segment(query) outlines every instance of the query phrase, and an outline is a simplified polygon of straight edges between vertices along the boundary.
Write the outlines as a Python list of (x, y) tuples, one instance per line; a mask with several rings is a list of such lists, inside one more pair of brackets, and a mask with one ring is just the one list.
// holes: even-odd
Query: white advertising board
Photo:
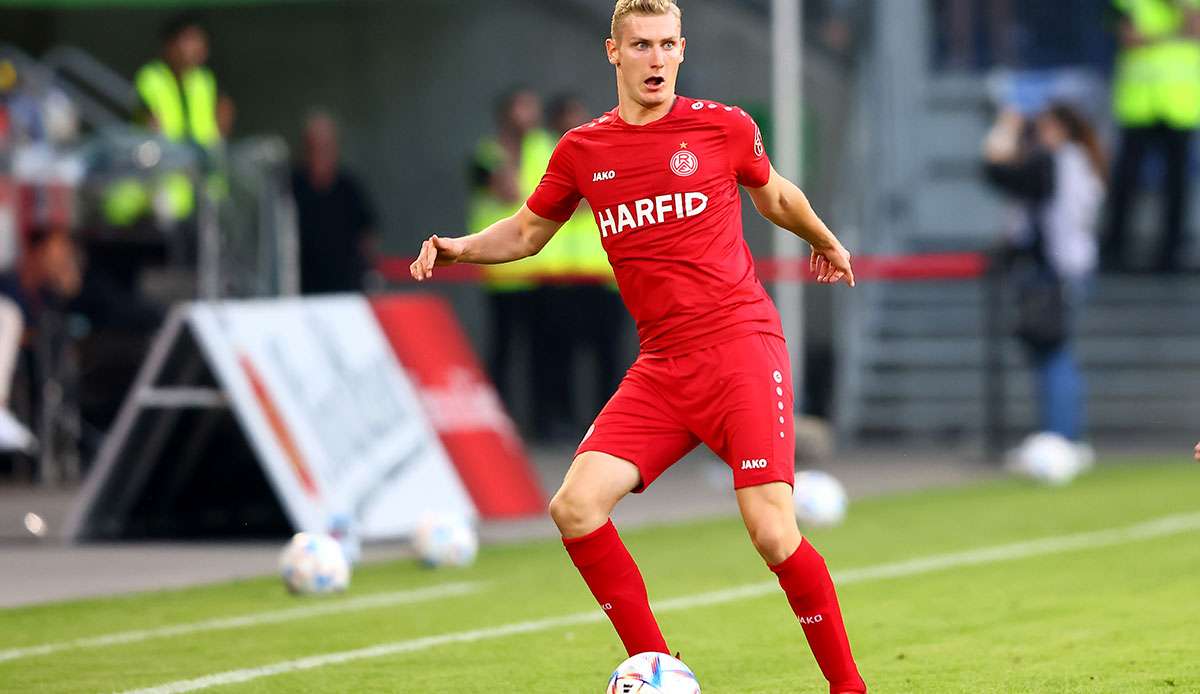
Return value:
[(425, 511), (452, 512), (475, 518), (475, 509), (432, 426), (428, 422), (413, 387), (388, 344), (365, 298), (348, 295), (335, 297), (193, 304), (185, 317), (295, 528), (308, 531), (327, 531), (336, 517), (349, 517), (363, 540), (408, 535)]

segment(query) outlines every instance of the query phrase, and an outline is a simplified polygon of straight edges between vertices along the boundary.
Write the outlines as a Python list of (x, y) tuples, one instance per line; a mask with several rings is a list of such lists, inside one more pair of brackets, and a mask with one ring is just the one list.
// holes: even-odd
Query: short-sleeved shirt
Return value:
[(767, 184), (771, 170), (758, 127), (747, 113), (734, 106), (678, 96), (667, 115), (641, 127), (623, 122), (616, 109), (565, 134), (557, 146), (544, 178), (526, 203), (531, 211), (548, 220), (567, 221), (582, 197), (588, 200), (624, 302), (636, 321), (642, 352), (667, 356), (682, 354), (760, 331), (783, 337), (778, 313), (756, 275), (752, 256), (742, 233), (739, 185), (756, 188)]

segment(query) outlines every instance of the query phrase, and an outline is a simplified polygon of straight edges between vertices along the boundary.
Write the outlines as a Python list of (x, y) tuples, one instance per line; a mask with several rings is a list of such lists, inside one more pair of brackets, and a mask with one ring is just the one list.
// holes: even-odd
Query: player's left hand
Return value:
[(844, 279), (848, 286), (855, 287), (855, 280), (851, 265), (851, 257), (848, 251), (839, 243), (835, 242), (832, 246), (819, 249), (814, 246), (810, 258), (810, 271), (815, 274), (817, 283), (834, 284)]

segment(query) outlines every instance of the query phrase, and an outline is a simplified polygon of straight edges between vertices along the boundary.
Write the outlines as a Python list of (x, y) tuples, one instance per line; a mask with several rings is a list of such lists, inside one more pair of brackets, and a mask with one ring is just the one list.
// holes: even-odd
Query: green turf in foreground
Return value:
[[(1054, 692), (1200, 692), (1200, 531), (1137, 542), (846, 585), (839, 591), (856, 654), (873, 692)], [(364, 567), (357, 571), (350, 597), (456, 581), (482, 581), (487, 587), (471, 595), (236, 630), (226, 630), (0, 662), (0, 692), (99, 692), (120, 691), (331, 652), (597, 609), (556, 541), (488, 548), (472, 569), (434, 574), (404, 562)], [(1172, 514), (1200, 512), (1200, 465), (1146, 463), (1103, 468), (1062, 490), (1008, 482), (868, 500), (855, 505), (845, 526), (811, 535), (835, 571), (1051, 536), (1122, 527)], [(443, 692), (600, 693), (608, 674), (625, 655), (606, 621), (358, 661), (211, 689), (215, 692)], [(781, 593), (660, 615), (668, 640), (697, 672), (707, 694), (737, 694), (826, 691)], [(0, 649), (312, 604), (286, 595), (274, 578), (184, 590), (0, 611)], [(624, 534), (657, 600), (771, 580), (735, 519), (638, 530)]]

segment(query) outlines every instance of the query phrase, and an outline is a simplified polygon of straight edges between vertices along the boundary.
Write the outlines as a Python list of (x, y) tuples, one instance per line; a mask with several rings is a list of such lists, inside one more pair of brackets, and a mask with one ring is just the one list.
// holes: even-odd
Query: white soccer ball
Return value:
[(414, 548), (423, 563), (431, 567), (463, 567), (474, 563), (478, 550), (478, 537), (471, 523), (464, 517), (452, 514), (427, 514), (419, 523), (413, 537)]
[(1039, 432), (1029, 436), (1010, 454), (1009, 468), (1013, 471), (1042, 483), (1057, 486), (1064, 485), (1070, 482), (1081, 472), (1085, 465), (1076, 446), (1061, 435), (1050, 432)]
[(346, 591), (350, 580), (350, 567), (340, 544), (328, 534), (303, 532), (295, 535), (282, 551), (279, 561), (281, 577), (289, 591), (299, 594), (325, 594)]
[(802, 525), (813, 527), (829, 527), (841, 523), (845, 517), (849, 500), (844, 488), (838, 480), (828, 473), (813, 470), (797, 472), (794, 487), (794, 502), (797, 518)]
[(644, 652), (633, 656), (621, 663), (611, 676), (605, 694), (701, 694), (700, 686), (694, 674), (684, 663), (666, 654), (654, 652)]

